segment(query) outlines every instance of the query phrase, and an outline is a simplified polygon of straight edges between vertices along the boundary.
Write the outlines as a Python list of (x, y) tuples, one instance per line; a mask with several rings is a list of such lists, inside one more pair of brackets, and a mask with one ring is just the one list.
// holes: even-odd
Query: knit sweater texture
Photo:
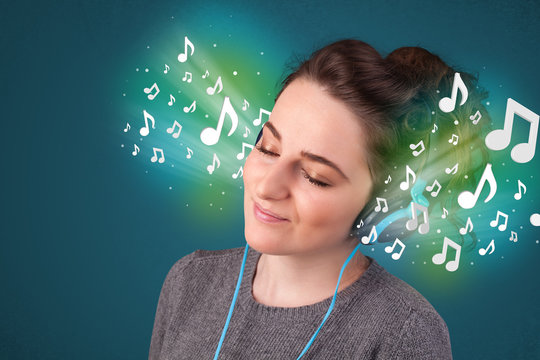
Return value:
[[(375, 260), (370, 258), (371, 263), (359, 279), (338, 293), (333, 310), (309, 349), (301, 359), (416, 359), (452, 359), (448, 330), (446, 324), (427, 300), (409, 285), (384, 270)], [(176, 262), (167, 275), (159, 297), (149, 354), (149, 360), (196, 359), (213, 359), (229, 310), (234, 293), (244, 253), (244, 247), (216, 251), (198, 250), (185, 256)], [(310, 305), (290, 308), (269, 306), (258, 303), (252, 296), (252, 283), (260, 253), (250, 247), (240, 288), (232, 317), (218, 359), (277, 359), (282, 360), (297, 359), (323, 319), (332, 301), (332, 297)]]

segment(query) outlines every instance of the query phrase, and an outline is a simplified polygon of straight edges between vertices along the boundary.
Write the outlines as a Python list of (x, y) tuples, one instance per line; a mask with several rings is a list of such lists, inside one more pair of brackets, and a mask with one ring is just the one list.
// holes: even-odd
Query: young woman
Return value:
[[(272, 112), (244, 166), (244, 207), (246, 247), (216, 251), (199, 250), (180, 259), (168, 273), (160, 295), (150, 349), (150, 359), (452, 359), (450, 341), (446, 324), (429, 302), (410, 286), (387, 272), (374, 260), (358, 251), (360, 236), (376, 224), (382, 212), (374, 212), (373, 201), (382, 191), (386, 177), (403, 170), (394, 166), (406, 162), (416, 170), (426, 166), (426, 160), (408, 159), (410, 140), (424, 139), (427, 147), (435, 124), (442, 135), (455, 130), (453, 119), (470, 115), (473, 107), (478, 108), (483, 95), (477, 92), (473, 78), (463, 72), (460, 76), (470, 89), (468, 104), (451, 114), (443, 114), (436, 108), (442, 92), (450, 94), (455, 72), (436, 56), (420, 48), (399, 48), (384, 59), (368, 44), (355, 40), (342, 40), (318, 50), (285, 79)], [(469, 125), (464, 120), (460, 132), (468, 147), (477, 140)], [(397, 194), (387, 201), (390, 208), (399, 208), (406, 196)], [(397, 222), (386, 231), (404, 231), (403, 223)]]

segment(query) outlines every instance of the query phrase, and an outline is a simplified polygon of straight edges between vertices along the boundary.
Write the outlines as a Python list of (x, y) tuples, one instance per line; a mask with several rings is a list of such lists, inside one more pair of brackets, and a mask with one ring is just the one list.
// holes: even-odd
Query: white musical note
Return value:
[[(437, 197), (442, 187), (438, 181), (436, 180), (435, 180), (432, 185), (426, 187), (426, 191), (427, 191), (431, 192), (431, 196), (433, 197)], [(438, 187), (436, 191), (432, 191), (436, 188), (434, 187)]]
[(190, 56), (192, 56), (194, 52), (194, 46), (188, 38), (189, 37), (185, 36), (185, 47), (184, 52), (179, 54), (178, 57), (178, 61), (183, 63), (184, 62), (186, 61), (188, 56), (187, 53), (188, 47), (189, 47), (191, 51)]
[(536, 213), (533, 213), (530, 217), (530, 222), (532, 225), (537, 227), (540, 226), (540, 214)]
[(244, 98), (243, 107), (242, 105), (242, 110), (244, 111), (248, 110), (246, 109), (249, 108), (249, 102), (245, 99)]
[[(180, 135), (182, 128), (182, 127), (175, 119), (172, 127), (167, 129), (167, 133), (172, 134), (173, 139), (174, 138), (178, 138)], [(173, 133), (176, 126), (177, 128), (178, 126), (178, 131), (175, 133)]]
[(508, 219), (508, 215), (500, 211), (497, 211), (496, 218), (490, 222), (490, 226), (492, 227), (496, 227), (499, 223), (499, 217), (504, 218), (504, 223), (503, 223), (498, 226), (498, 230), (501, 231), (505, 231), (507, 227)]
[(451, 168), (446, 168), (445, 171), (446, 174), (450, 174), (451, 173), (455, 175), (457, 173), (458, 169), (459, 163), (457, 163)]
[(183, 83), (184, 82), (188, 81), (186, 82), (191, 83), (192, 81), (192, 73), (187, 71), (186, 70), (184, 77), (182, 79)]
[(480, 120), (483, 117), (478, 109), (475, 114), (470, 116), (470, 120), (472, 120), (473, 125), (477, 125)]
[(242, 160), (245, 156), (245, 148), (248, 148), (253, 149), (253, 146), (244, 142), (242, 144), (242, 152), (237, 154), (237, 158), (238, 160)]
[(227, 136), (231, 136), (234, 132), (238, 124), (238, 116), (231, 104), (228, 96), (225, 96), (220, 115), (218, 122), (217, 129), (212, 128), (210, 127), (203, 129), (200, 135), (201, 140), (204, 144), (209, 146), (216, 144), (219, 140), (226, 115), (228, 114), (231, 119), (232, 123), (231, 129)]
[(193, 151), (194, 150), (191, 150), (188, 146), (187, 149), (188, 154), (186, 156), (187, 159), (190, 159), (192, 157)]
[(149, 126), (148, 121), (149, 119), (152, 123), (152, 129), (155, 129), (155, 121), (154, 117), (144, 110), (143, 111), (144, 118), (145, 124), (145, 126), (140, 129), (140, 132), (141, 136), (147, 136), (149, 133)]
[(135, 144), (134, 145), (134, 151), (132, 153), (133, 156), (135, 156), (140, 152), (140, 148)]
[(243, 170), (242, 166), (240, 166), (239, 171), (236, 173), (232, 174), (232, 178), (235, 179), (236, 179), (240, 176), (243, 176)]
[(446, 219), (448, 215), (448, 210), (446, 210), (443, 206), (443, 215), (441, 217), (442, 219)]
[(219, 76), (214, 86), (215, 87), (208, 87), (206, 91), (208, 95), (213, 95), (216, 93), (216, 88), (219, 87), (219, 91), (218, 89), (217, 93), (219, 93), (223, 90), (223, 86), (221, 78), (221, 76)]
[[(416, 157), (419, 155), (425, 150), (425, 147), (422, 139), (418, 144), (410, 144), (410, 146), (409, 146), (411, 150), (415, 150), (411, 153)], [(416, 150), (419, 146), (421, 148), (420, 150)]]
[[(164, 154), (162, 149), (154, 147), (153, 148), (153, 152), (154, 154), (151, 159), (151, 162), (155, 162), (158, 161), (159, 163), (163, 163), (165, 160)], [(160, 153), (159, 161), (158, 159), (158, 153)]]
[(213, 155), (213, 157), (212, 164), (207, 166), (207, 171), (211, 174), (213, 173), (216, 167), (216, 163), (217, 164), (217, 168), (221, 167), (220, 166), (220, 161), (215, 152)]
[[(144, 93), (148, 94), (147, 96), (149, 100), (154, 100), (154, 98), (158, 95), (160, 91), (158, 86), (157, 83), (155, 83), (149, 88), (144, 88)], [(155, 89), (155, 93), (152, 94), (151, 92), (154, 91)]]
[(165, 66), (164, 74), (167, 74), (170, 69), (170, 68), (166, 63)]
[(518, 179), (518, 193), (515, 194), (514, 197), (516, 200), (520, 200), (522, 197), (522, 191), (521, 191), (523, 188), (523, 194), (525, 194), (527, 189), (525, 185)]
[(196, 101), (195, 99), (189, 107), (184, 107), (183, 110), (185, 113), (191, 112), (192, 114), (196, 109)]
[[(419, 233), (423, 235), (429, 233), (429, 225), (428, 208), (422, 205), (418, 204), (414, 202), (411, 202), (412, 218), (406, 222), (406, 228), (411, 231), (415, 230), (417, 227)], [(418, 210), (423, 212), (424, 223), (418, 226), (418, 219), (417, 212)]]
[(485, 248), (480, 248), (479, 251), (479, 255), (484, 256), (489, 250), (489, 254), (492, 254), (495, 249), (494, 239), (492, 239), (488, 246), (484, 249)]
[(400, 253), (394, 253), (390, 256), (394, 260), (398, 260), (401, 256), (406, 246), (400, 239), (396, 238), (392, 246), (386, 246), (385, 248), (385, 252), (388, 253), (392, 253), (397, 245), (399, 245), (401, 248), (402, 249), (398, 252)]
[(359, 225), (358, 223), (356, 227), (359, 228), (363, 226), (364, 226), (364, 224), (363, 220), (360, 220)]
[(384, 205), (382, 208), (382, 212), (385, 213), (388, 211), (388, 207), (387, 200), (384, 198), (382, 198), (376, 197), (377, 205), (374, 210), (377, 212), (380, 212), (381, 210), (381, 202), (385, 204)]
[(447, 260), (447, 255), (448, 247), (451, 247), (456, 250), (455, 259), (448, 262), (445, 267), (447, 271), (453, 272), (457, 270), (459, 266), (459, 262), (461, 250), (461, 246), (445, 236), (444, 238), (442, 253), (435, 254), (432, 258), (432, 262), (437, 265), (443, 264)]
[(206, 73), (202, 75), (203, 80), (204, 79), (209, 76), (209, 73), (207, 69), (205, 72)]
[(435, 123), (434, 126), (434, 127), (431, 132), (434, 133), (437, 131), (438, 127)]
[(455, 134), (452, 134), (452, 136), (448, 141), (448, 142), (454, 144), (452, 145), (457, 145), (459, 138), (459, 136)]
[(459, 194), (458, 199), (458, 203), (462, 208), (466, 209), (470, 209), (474, 207), (483, 188), (487, 180), (490, 186), (490, 191), (487, 197), (484, 201), (485, 204), (492, 199), (495, 194), (497, 190), (497, 183), (492, 170), (492, 164), (488, 163), (484, 171), (477, 187), (474, 194), (469, 191), (465, 191)]
[(250, 131), (248, 127), (246, 125), (245, 130), (246, 130), (244, 134), (243, 135), (244, 138), (247, 138), (248, 134), (249, 136)]
[(511, 151), (511, 158), (518, 163), (525, 163), (529, 161), (534, 157), (537, 139), (540, 116), (512, 99), (508, 97), (503, 129), (495, 130), (491, 131), (485, 138), (485, 143), (488, 148), (495, 151), (505, 149), (510, 143), (512, 132), (514, 117), (516, 114), (531, 123), (529, 131), (529, 138), (527, 143), (522, 143), (515, 145)]
[(253, 125), (255, 126), (259, 126), (261, 123), (262, 119), (262, 115), (264, 114), (270, 116), (271, 114), (272, 113), (268, 111), (261, 108), (260, 109), (258, 118), (254, 119), (253, 121)]
[(128, 121), (126, 127), (124, 130), (124, 132), (128, 132), (130, 129), (131, 127)]
[(170, 95), (170, 101), (168, 103), (169, 106), (172, 106), (173, 105), (175, 101), (175, 97), (171, 94)]
[(443, 112), (448, 113), (454, 110), (455, 108), (457, 97), (458, 88), (462, 95), (460, 105), (461, 107), (465, 103), (468, 97), (468, 92), (467, 88), (465, 84), (461, 78), (460, 74), (456, 72), (454, 76), (454, 80), (453, 84), (451, 97), (446, 97), (442, 98), (439, 102), (439, 107)]
[(412, 178), (412, 182), (413, 184), (416, 180), (416, 176), (413, 170), (407, 165), (406, 166), (406, 182), (404, 181), (400, 183), (400, 189), (404, 191), (409, 189), (411, 182), (409, 179), (409, 174)]
[(391, 176), (389, 175), (387, 179), (385, 181), (384, 180), (385, 184), (389, 184), (392, 180)]
[(375, 225), (373, 226), (369, 234), (369, 236), (364, 236), (361, 238), (361, 242), (364, 244), (368, 244), (371, 242), (375, 242), (378, 236)]
[(473, 224), (470, 217), (468, 217), (466, 222), (466, 226), (459, 229), (459, 233), (462, 235), (464, 235), (473, 230)]
[(509, 239), (511, 241), (516, 242), (518, 241), (518, 237), (516, 232), (512, 231), (511, 230), (511, 235)]

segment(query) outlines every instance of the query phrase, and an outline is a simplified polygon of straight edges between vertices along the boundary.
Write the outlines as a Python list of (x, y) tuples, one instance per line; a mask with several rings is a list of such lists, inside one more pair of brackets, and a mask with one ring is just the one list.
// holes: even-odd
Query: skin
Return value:
[[(351, 112), (343, 102), (330, 96), (320, 84), (301, 78), (295, 80), (282, 92), (275, 105), (268, 122), (273, 126), (265, 124), (262, 138), (246, 160), (243, 173), (244, 189), (245, 237), (250, 246), (261, 253), (253, 281), (253, 295), (256, 301), (269, 306), (294, 307), (313, 304), (333, 296), (342, 265), (358, 242), (350, 239), (349, 234), (354, 221), (367, 202), (373, 185), (366, 159), (366, 147), (362, 140), (369, 135), (364, 132), (358, 117)], [(369, 260), (358, 251), (345, 270), (340, 285), (339, 292), (358, 279), (369, 265)], [(254, 203), (287, 221), (269, 224), (257, 219), (254, 210)], [(330, 166), (303, 155), (303, 151), (328, 159), (340, 169), (342, 173)], [(311, 181), (320, 181), (330, 186), (318, 186)], [(281, 140), (273, 133), (279, 133)]]

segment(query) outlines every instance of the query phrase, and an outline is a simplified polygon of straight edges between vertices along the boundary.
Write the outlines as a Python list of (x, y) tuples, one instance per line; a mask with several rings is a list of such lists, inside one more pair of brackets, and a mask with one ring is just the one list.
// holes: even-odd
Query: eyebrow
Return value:
[[(301, 151), (301, 156), (320, 163), (330, 167), (337, 171), (343, 178), (349, 181), (348, 177), (341, 170), (335, 163), (322, 156), (314, 154), (310, 152), (305, 151)], [(267, 128), (273, 135), (276, 138), (280, 141), (282, 139), (280, 134), (274, 126), (268, 121), (264, 124), (263, 128)]]

